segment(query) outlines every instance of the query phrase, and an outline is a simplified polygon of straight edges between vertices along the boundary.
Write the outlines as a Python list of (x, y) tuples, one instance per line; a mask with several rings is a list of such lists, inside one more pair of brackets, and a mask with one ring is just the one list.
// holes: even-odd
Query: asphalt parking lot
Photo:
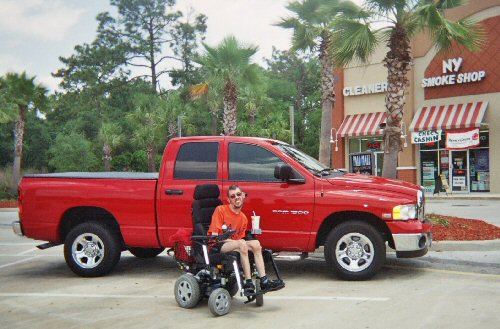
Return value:
[(124, 251), (121, 260), (114, 272), (105, 277), (88, 279), (75, 276), (66, 266), (61, 246), (42, 251), (35, 248), (39, 242), (16, 236), (12, 233), (8, 220), (0, 220), (0, 317), (3, 328), (78, 328), (92, 326), (103, 328), (211, 328), (219, 326), (237, 328), (335, 328), (346, 327), (369, 328), (448, 328), (497, 327), (500, 320), (498, 309), (500, 302), (500, 250), (472, 251), (465, 252), (455, 251), (431, 252), (426, 257), (415, 259), (397, 259), (389, 251), (386, 265), (374, 279), (364, 282), (345, 282), (332, 277), (320, 254), (313, 254), (309, 259), (296, 261), (278, 260), (278, 265), (287, 285), (285, 289), (265, 295), (263, 307), (247, 304), (239, 297), (233, 299), (233, 308), (227, 316), (216, 318), (209, 312), (206, 299), (195, 308), (188, 310), (178, 307), (173, 296), (174, 282), (181, 273), (177, 268), (175, 261), (164, 253), (155, 259), (141, 260)]

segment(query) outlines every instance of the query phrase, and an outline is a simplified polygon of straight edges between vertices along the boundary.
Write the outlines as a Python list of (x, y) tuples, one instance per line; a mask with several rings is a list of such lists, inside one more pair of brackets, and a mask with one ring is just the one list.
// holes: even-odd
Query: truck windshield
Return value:
[(315, 159), (290, 145), (284, 144), (275, 144), (275, 146), (281, 150), (289, 156), (298, 162), (308, 170), (312, 172), (313, 174), (317, 174), (328, 170), (329, 168), (325, 166), (319, 162)]
[(330, 177), (335, 177), (342, 176), (346, 173), (344, 171), (328, 168), (312, 157), (288, 144), (275, 143), (274, 145), (299, 163), (313, 174), (319, 177), (329, 176)]

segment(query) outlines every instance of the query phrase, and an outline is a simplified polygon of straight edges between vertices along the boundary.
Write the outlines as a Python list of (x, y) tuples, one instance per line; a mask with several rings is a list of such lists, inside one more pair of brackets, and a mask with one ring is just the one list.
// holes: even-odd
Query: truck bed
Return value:
[(156, 173), (129, 172), (128, 172), (65, 172), (61, 173), (39, 174), (32, 174), (24, 175), (24, 177), (35, 178), (64, 178), (87, 179), (115, 179), (138, 180), (157, 180), (159, 175)]

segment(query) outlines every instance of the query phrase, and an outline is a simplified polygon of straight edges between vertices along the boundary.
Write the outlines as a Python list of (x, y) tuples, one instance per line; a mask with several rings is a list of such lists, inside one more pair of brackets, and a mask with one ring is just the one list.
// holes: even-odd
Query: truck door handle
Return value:
[(167, 189), (166, 191), (165, 189), (165, 194), (168, 195), (181, 195), (183, 194), (183, 190), (175, 190)]

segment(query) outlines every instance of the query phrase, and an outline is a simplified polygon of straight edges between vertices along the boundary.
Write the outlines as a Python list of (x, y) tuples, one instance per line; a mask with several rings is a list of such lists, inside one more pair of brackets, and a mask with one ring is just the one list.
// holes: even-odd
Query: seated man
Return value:
[(248, 254), (249, 250), (253, 252), (255, 262), (260, 279), (261, 288), (264, 292), (273, 290), (278, 288), (279, 283), (268, 279), (266, 275), (262, 252), (262, 248), (258, 240), (245, 240), (246, 232), (248, 225), (248, 220), (245, 214), (241, 210), (243, 206), (245, 195), (237, 185), (231, 185), (228, 191), (228, 199), (229, 205), (221, 205), (216, 208), (212, 217), (212, 221), (208, 231), (208, 235), (217, 235), (223, 233), (223, 226), (236, 230), (235, 234), (230, 239), (223, 241), (221, 252), (239, 251), (245, 282), (243, 287), (246, 294), (251, 294), (255, 293), (255, 287), (251, 279), (251, 275), (250, 264)]

